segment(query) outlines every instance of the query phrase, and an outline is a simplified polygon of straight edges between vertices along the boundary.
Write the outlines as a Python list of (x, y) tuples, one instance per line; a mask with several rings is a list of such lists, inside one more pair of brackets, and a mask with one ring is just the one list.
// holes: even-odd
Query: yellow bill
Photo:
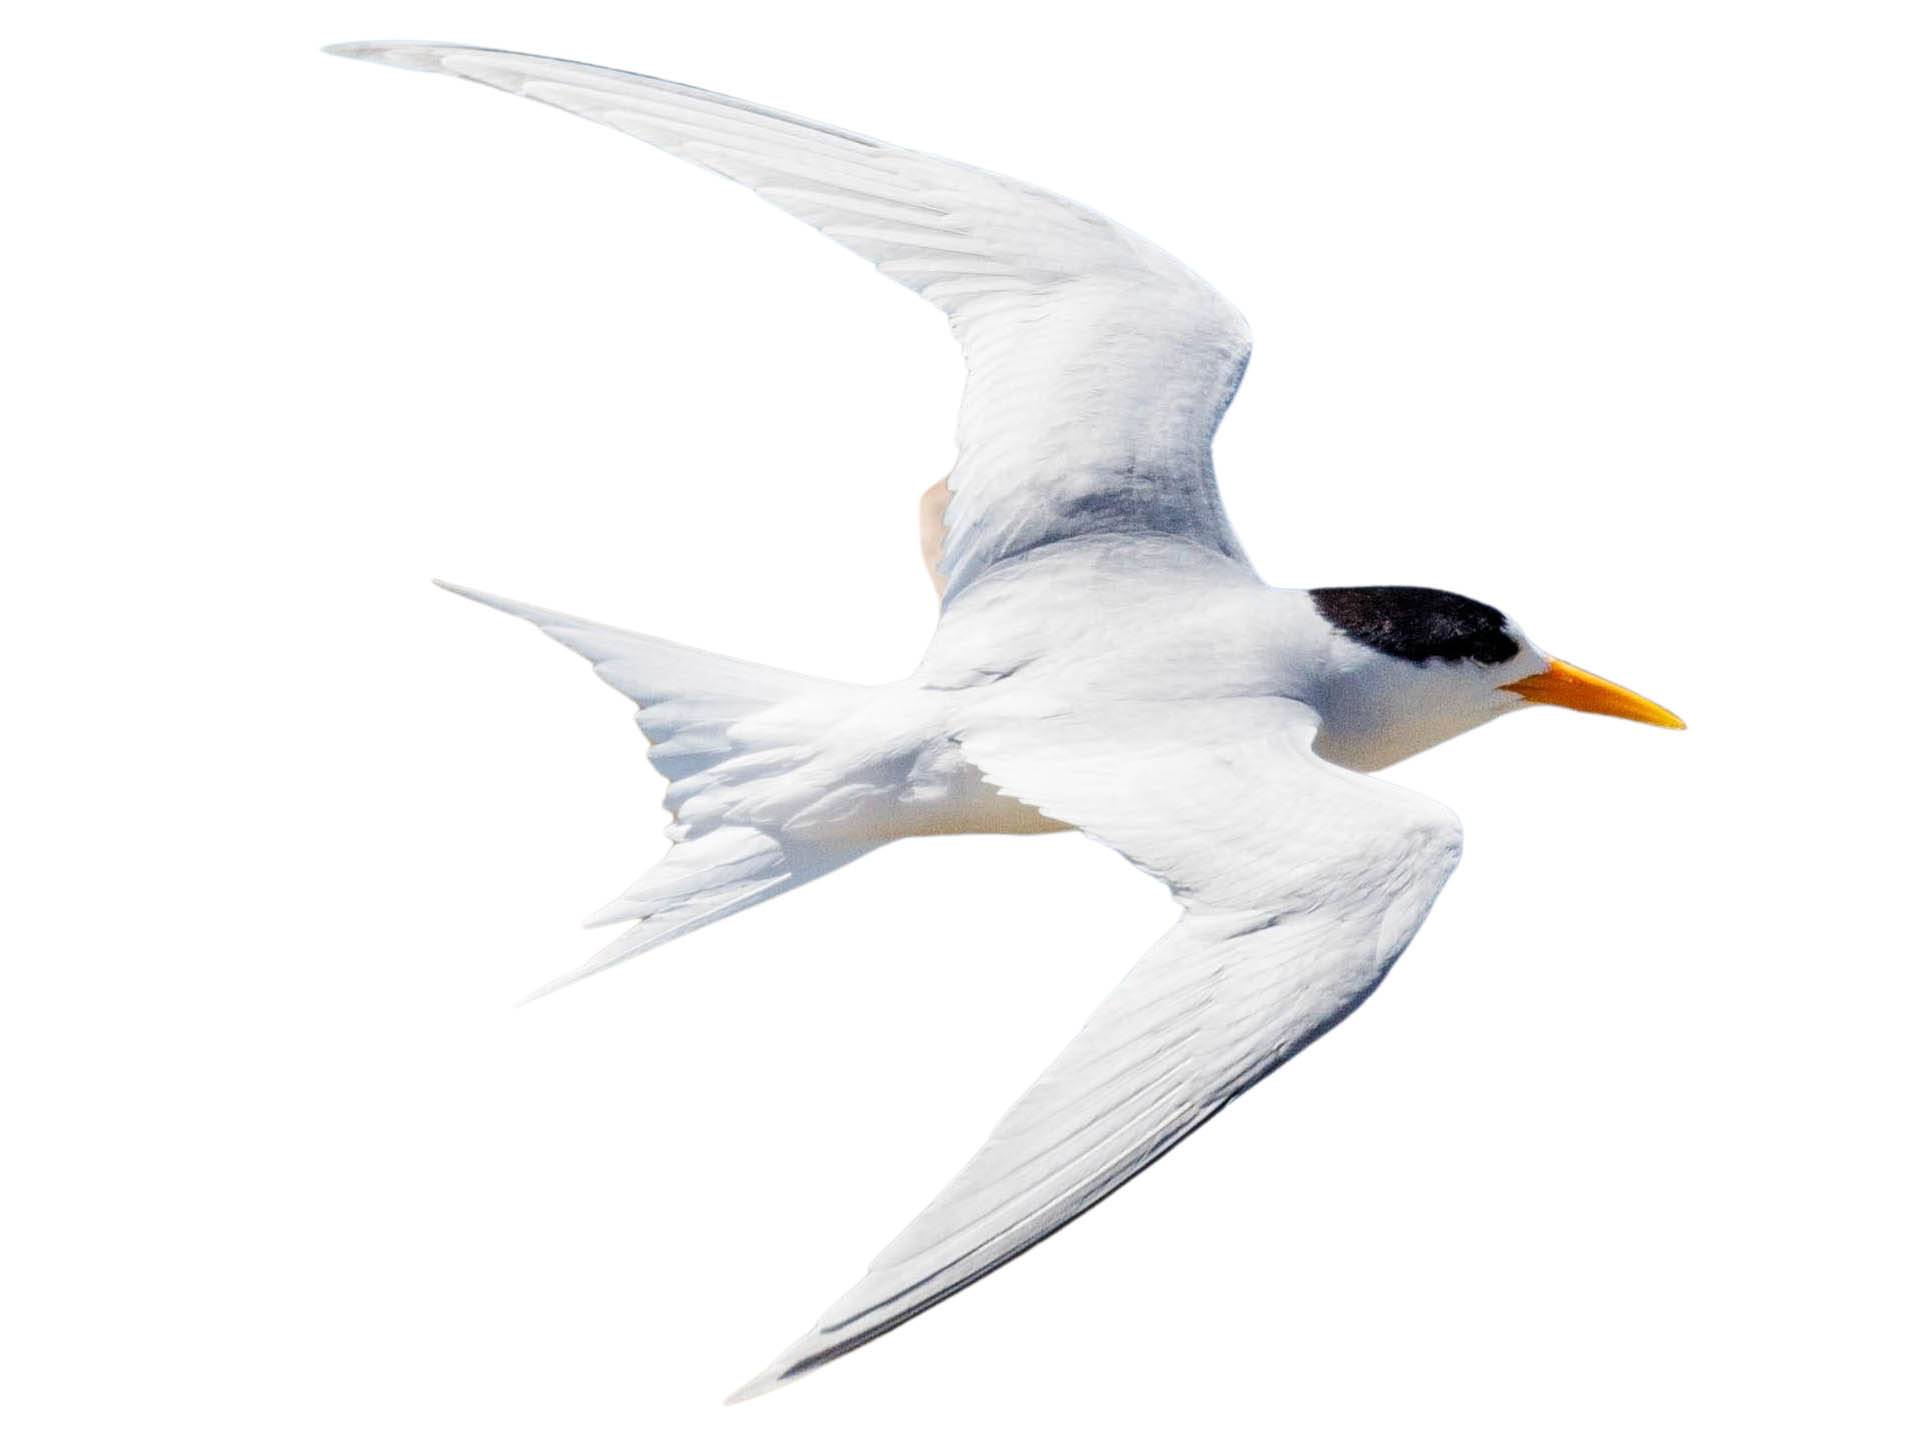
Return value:
[(1502, 686), (1529, 701), (1625, 719), (1671, 729), (1684, 729), (1685, 723), (1673, 712), (1619, 685), (1554, 658), (1545, 671)]

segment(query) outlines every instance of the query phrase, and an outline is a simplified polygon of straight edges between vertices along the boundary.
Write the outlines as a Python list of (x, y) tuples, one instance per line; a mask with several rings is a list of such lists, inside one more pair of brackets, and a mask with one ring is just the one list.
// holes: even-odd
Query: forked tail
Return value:
[(807, 765), (809, 737), (848, 711), (864, 689), (705, 652), (443, 582), (437, 586), (523, 619), (588, 660), (603, 680), (638, 704), (637, 723), (648, 742), (650, 761), (670, 783), (664, 800), (674, 819), (667, 832), (673, 845), (663, 858), (586, 921), (590, 927), (625, 922), (632, 925), (582, 965), (529, 996), (536, 998), (828, 873), (883, 841), (811, 840), (787, 831), (784, 779)]

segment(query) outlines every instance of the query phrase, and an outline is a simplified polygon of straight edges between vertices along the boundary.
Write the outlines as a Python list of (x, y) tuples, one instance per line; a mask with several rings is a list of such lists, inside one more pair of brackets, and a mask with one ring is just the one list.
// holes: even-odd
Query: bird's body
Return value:
[(362, 45), (341, 53), (476, 79), (599, 120), (754, 188), (944, 309), (970, 362), (955, 471), (923, 505), (923, 543), (944, 604), (926, 656), (905, 680), (865, 686), (809, 678), (479, 594), (591, 659), (601, 677), (634, 701), (673, 815), (671, 852), (590, 921), (629, 927), (572, 978), (621, 961), (822, 875), (893, 839), (924, 834), (1085, 830), (1168, 883), (1185, 911), (996, 1129), (982, 1150), (821, 1321), (739, 1394), (761, 1393), (856, 1348), (1000, 1266), (1122, 1184), (1363, 1001), (1408, 944), (1459, 857), (1460, 828), (1449, 810), (1369, 773), (1509, 711), (1540, 701), (1676, 725), (1661, 708), (1547, 657), (1495, 608), (1422, 588), (1270, 588), (1245, 561), (1217, 494), (1209, 443), (1249, 356), (1242, 318), (1164, 252), (1093, 212), (1020, 183), (682, 85), (573, 63), (449, 46)]

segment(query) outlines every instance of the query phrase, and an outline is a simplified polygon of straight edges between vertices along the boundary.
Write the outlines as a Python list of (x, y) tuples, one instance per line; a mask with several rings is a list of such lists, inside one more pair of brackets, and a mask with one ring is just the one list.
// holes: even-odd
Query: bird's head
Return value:
[(1548, 704), (1671, 728), (1685, 726), (1672, 712), (1624, 688), (1543, 653), (1498, 609), (1453, 593), (1423, 587), (1377, 586), (1312, 589), (1307, 596), (1331, 635), (1317, 703), (1323, 722), (1316, 750), (1331, 761), (1362, 771), (1383, 767), (1511, 711), (1534, 704)]

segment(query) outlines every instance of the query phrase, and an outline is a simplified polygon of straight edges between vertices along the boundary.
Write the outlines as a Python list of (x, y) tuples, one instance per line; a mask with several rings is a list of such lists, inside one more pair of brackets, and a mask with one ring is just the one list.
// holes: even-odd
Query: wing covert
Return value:
[(1052, 1065), (998, 1123), (984, 1146), (821, 1320), (734, 1398), (772, 1389), (870, 1341), (1018, 1256), (1134, 1177), (1233, 1099), (1342, 1019), (1373, 990), (1414, 934), (1458, 858), (1458, 826), (1447, 810), (1404, 790), (1332, 767), (1310, 753), (1316, 717), (1298, 703), (1274, 701), (1111, 708), (1088, 720), (1044, 706), (1024, 718), (987, 719), (961, 736), (965, 751), (995, 784), (1057, 818), (1091, 831), (1172, 884), (1186, 914), (1131, 970)]
[(1241, 378), (1251, 346), (1243, 320), (1227, 302), (1174, 258), (1094, 211), (1024, 183), (694, 87), (591, 65), (478, 48), (404, 43), (331, 46), (332, 53), (461, 77), (525, 96), (604, 124), (734, 180), (859, 254), (947, 313), (968, 365), (941, 567), (950, 597), (988, 566), (1039, 545), (1095, 532), (1166, 532), (1243, 560), (1217, 493), (1210, 455), (1211, 437)]

